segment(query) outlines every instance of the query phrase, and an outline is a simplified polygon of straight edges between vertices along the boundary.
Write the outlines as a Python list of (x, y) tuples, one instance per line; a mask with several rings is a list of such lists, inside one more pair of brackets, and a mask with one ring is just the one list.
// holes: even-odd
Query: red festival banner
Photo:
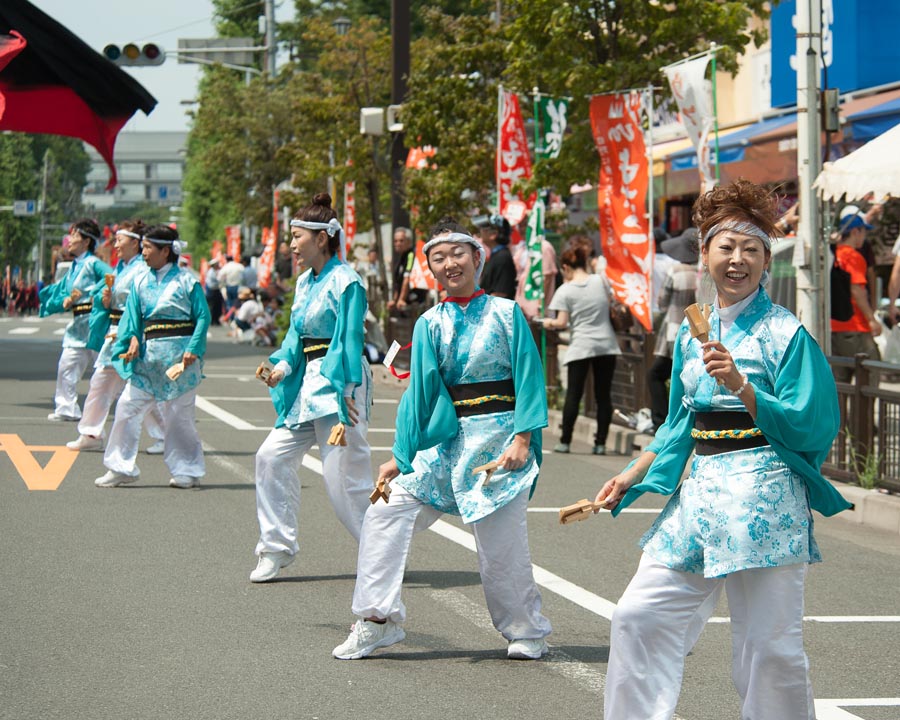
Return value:
[(591, 97), (590, 114), (593, 136), (600, 158), (598, 201), (602, 251), (607, 261), (607, 277), (617, 298), (629, 308), (634, 316), (648, 332), (653, 329), (650, 311), (650, 276), (652, 269), (652, 246), (650, 242), (646, 203), (649, 179), (648, 166), (641, 120), (642, 96), (638, 91), (625, 94), (612, 94)]
[(517, 95), (501, 90), (499, 95), (498, 132), (498, 143), (496, 163), (498, 198), (498, 213), (507, 219), (515, 229), (522, 221), (535, 200), (534, 194), (526, 204), (519, 193), (514, 193), (512, 188), (518, 181), (531, 179), (532, 171), (525, 129)]
[(269, 287), (274, 266), (277, 241), (277, 234), (274, 228), (263, 227), (261, 231), (261, 238), (263, 247), (263, 251), (259, 259), (257, 267), (257, 279), (259, 287)]
[(349, 250), (355, 239), (357, 228), (357, 223), (355, 209), (355, 182), (347, 182), (344, 186), (344, 222), (343, 226), (346, 245), (349, 254)]
[(218, 260), (218, 270), (225, 266), (225, 257), (223, 252), (222, 241), (218, 240), (214, 240), (212, 243), (211, 252), (211, 258)]
[(225, 227), (226, 241), (226, 254), (232, 256), (235, 261), (240, 261), (241, 257), (241, 227), (238, 225), (230, 225)]

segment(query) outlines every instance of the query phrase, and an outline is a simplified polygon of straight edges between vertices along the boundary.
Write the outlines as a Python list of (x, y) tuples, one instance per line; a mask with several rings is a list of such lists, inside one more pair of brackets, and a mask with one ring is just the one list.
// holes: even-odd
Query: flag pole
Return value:
[[(533, 105), (534, 109), (535, 157), (536, 162), (539, 157), (543, 149), (541, 139), (540, 96), (538, 88), (534, 87), (532, 93), (534, 100)], [(548, 383), (547, 372), (547, 347), (546, 328), (541, 322), (541, 351), (542, 365), (545, 377), (545, 387)], [(545, 317), (545, 291), (543, 279), (542, 252), (542, 241), (540, 247), (540, 258), (541, 282), (540, 299), (541, 317)], [(526, 272), (530, 272), (531, 262), (529, 256)], [(526, 242), (526, 256), (530, 252)], [(532, 212), (538, 212), (537, 207), (533, 207)]]
[(499, 216), (502, 204), (500, 194), (501, 196), (500, 172), (501, 174), (501, 157), (500, 157), (502, 137), (503, 107), (503, 101), (504, 93), (502, 83), (498, 87), (498, 103), (497, 126), (497, 145), (495, 165), (495, 177), (497, 197), (497, 213)]

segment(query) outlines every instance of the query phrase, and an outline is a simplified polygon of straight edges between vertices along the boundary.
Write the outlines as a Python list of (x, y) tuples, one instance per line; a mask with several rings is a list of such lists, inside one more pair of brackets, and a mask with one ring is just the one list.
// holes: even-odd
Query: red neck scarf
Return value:
[(478, 289), (475, 293), (468, 297), (448, 296), (441, 301), (444, 302), (450, 302), (460, 304), (467, 304), (472, 300), (486, 293), (483, 289)]

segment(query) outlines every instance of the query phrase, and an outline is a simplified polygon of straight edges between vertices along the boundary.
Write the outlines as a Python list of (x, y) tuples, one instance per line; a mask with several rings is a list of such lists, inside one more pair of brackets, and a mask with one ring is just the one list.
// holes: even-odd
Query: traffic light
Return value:
[(165, 51), (159, 46), (153, 43), (148, 43), (140, 47), (134, 43), (129, 43), (121, 47), (115, 44), (109, 44), (104, 48), (103, 53), (106, 58), (115, 64), (121, 66), (143, 66), (160, 65), (165, 61), (166, 57)]

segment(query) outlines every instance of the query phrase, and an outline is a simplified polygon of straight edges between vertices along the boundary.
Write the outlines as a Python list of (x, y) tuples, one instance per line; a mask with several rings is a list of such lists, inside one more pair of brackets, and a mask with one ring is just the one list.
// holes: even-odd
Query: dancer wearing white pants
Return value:
[[(256, 546), (257, 566), (250, 574), (250, 582), (261, 583), (273, 580), (281, 569), (293, 562), (300, 548), (298, 518), (301, 494), (298, 473), (303, 456), (317, 442), (321, 456), (326, 493), (338, 518), (357, 542), (372, 488), (369, 444), (366, 439), (371, 401), (371, 371), (363, 355), (364, 323), (367, 305), (363, 283), (358, 275), (343, 260), (343, 232), (328, 194), (319, 194), (291, 220), (292, 250), (303, 267), (310, 268), (297, 279), (289, 331), (280, 347), (270, 358), (274, 368), (262, 364), (257, 374), (268, 384), (278, 416), (275, 427), (259, 449), (256, 458), (256, 500), (260, 535)], [(342, 440), (331, 434), (343, 434)]]
[[(675, 343), (668, 417), (645, 452), (599, 490), (596, 501), (612, 508), (614, 516), (646, 491), (673, 495), (641, 542), (644, 553), (637, 571), (613, 615), (605, 704), (605, 720), (640, 718), (667, 720), (675, 714), (686, 656), (710, 612), (711, 601), (724, 585), (731, 613), (733, 682), (741, 700), (741, 720), (812, 720), (815, 710), (802, 634), (805, 578), (808, 564), (822, 561), (813, 532), (812, 509), (828, 516), (851, 507), (820, 473), (840, 423), (835, 384), (827, 361), (815, 341), (789, 311), (772, 303), (763, 286), (776, 231), (774, 202), (766, 189), (743, 180), (707, 192), (694, 204), (694, 219), (702, 234), (701, 259), (718, 291), (713, 308), (689, 307)], [(690, 474), (679, 483), (690, 460)]]
[[(457, 515), (473, 529), (486, 602), (494, 625), (507, 642), (507, 657), (515, 659), (537, 659), (546, 654), (551, 625), (541, 612), (541, 596), (533, 577), (527, 534), (527, 503), (538, 477), (541, 454), (541, 428), (547, 425), (547, 406), (540, 358), (523, 314), (513, 301), (485, 295), (476, 285), (484, 260), (484, 248), (452, 220), (438, 225), (423, 249), (432, 271), (449, 298), (419, 317), (413, 332), (410, 382), (398, 409), (392, 459), (380, 467), (379, 487), (393, 480), (387, 504), (379, 500), (367, 510), (359, 551), (356, 584), (351, 609), (358, 619), (345, 642), (333, 649), (333, 657), (346, 660), (362, 658), (405, 637), (406, 610), (400, 598), (405, 564), (414, 530), (429, 526), (442, 512)], [(475, 469), (493, 460), (498, 466), (490, 474)]]
[(184, 247), (175, 230), (161, 224), (145, 230), (142, 254), (150, 270), (136, 278), (117, 329), (117, 337), (112, 349), (113, 366), (128, 382), (120, 397), (104, 460), (108, 472), (94, 482), (97, 487), (114, 487), (136, 481), (141, 473), (135, 465), (143, 418), (157, 403), (161, 403), (164, 429), (164, 459), (171, 474), (169, 485), (175, 488), (195, 488), (205, 473), (202, 444), (196, 429), (195, 404), (197, 388), (200, 383), (210, 316), (204, 293), (193, 275), (178, 266), (177, 260)]
[(63, 349), (59, 360), (54, 401), (54, 410), (47, 418), (54, 421), (77, 421), (82, 415), (78, 402), (77, 384), (98, 355), (89, 347), (90, 321), (94, 295), (104, 284), (104, 275), (113, 272), (111, 268), (92, 254), (99, 239), (99, 228), (93, 220), (85, 219), (74, 223), (70, 231), (68, 249), (75, 259), (67, 274), (59, 281), (42, 289), (40, 295), (40, 317), (71, 310), (74, 318), (66, 327), (62, 344)]
[[(101, 451), (103, 447), (104, 426), (113, 402), (118, 398), (125, 386), (125, 381), (112, 366), (112, 347), (117, 335), (118, 323), (136, 278), (147, 272), (148, 268), (140, 253), (142, 234), (146, 229), (142, 222), (126, 220), (119, 224), (113, 242), (119, 258), (114, 275), (107, 275), (100, 293), (96, 291), (90, 319), (90, 334), (87, 347), (98, 351), (87, 397), (84, 402), (84, 412), (78, 425), (79, 437), (66, 445), (71, 449), (83, 451)], [(145, 416), (148, 433), (156, 442), (148, 452), (161, 452), (163, 436), (161, 413), (158, 408), (153, 408)]]

